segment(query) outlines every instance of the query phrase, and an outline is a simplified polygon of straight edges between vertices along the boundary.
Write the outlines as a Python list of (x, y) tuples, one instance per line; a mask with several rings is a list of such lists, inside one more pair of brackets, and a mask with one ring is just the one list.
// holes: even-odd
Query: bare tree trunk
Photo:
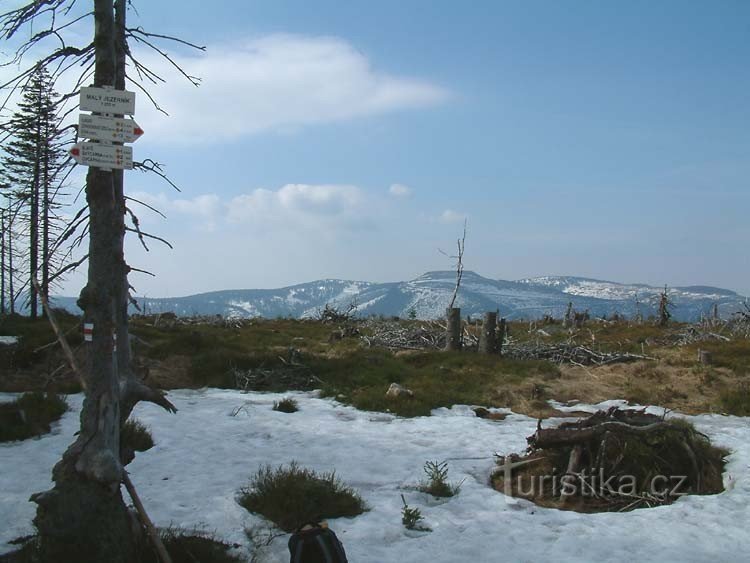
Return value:
[(6, 246), (7, 242), (6, 229), (6, 212), (5, 208), (0, 208), (0, 315), (4, 316), (6, 312), (6, 260)]
[(479, 353), (488, 354), (494, 354), (497, 350), (497, 336), (496, 332), (497, 324), (497, 312), (486, 312), (484, 316), (478, 349)]
[[(41, 290), (43, 299), (49, 301), (50, 253), (49, 245), (50, 233), (50, 208), (50, 196), (49, 191), (50, 175), (49, 151), (45, 145), (44, 156), (44, 161), (42, 171), (42, 205), (41, 209), (42, 213), (42, 281)], [(49, 126), (45, 127), (45, 143), (49, 143)]]
[[(41, 125), (38, 118), (36, 125), (34, 169), (32, 185), (30, 189), (29, 242), (29, 293), (30, 315), (32, 319), (38, 316), (37, 302), (38, 303), (36, 290), (31, 280), (37, 276), (38, 262), (39, 238), (39, 208), (41, 153)], [(41, 100), (41, 87), (40, 85), (39, 99)]]
[(497, 336), (497, 353), (502, 356), (502, 352), (507, 329), (506, 318), (501, 318), (498, 329)]
[(13, 237), (13, 232), (14, 214), (11, 213), (9, 208), (8, 223), (8, 234), (7, 238), (8, 242), (7, 244), (8, 254), (8, 274), (9, 296), (9, 306), (10, 314), (14, 314), (15, 310), (14, 273), (15, 275), (13, 260), (13, 246), (14, 242)]
[(462, 349), (461, 328), (461, 309), (453, 307), (446, 310), (446, 320), (447, 322), (445, 351), (458, 351)]
[[(32, 497), (38, 505), (35, 523), (39, 531), (41, 548), (44, 560), (53, 561), (75, 560), (84, 562), (105, 561), (113, 563), (129, 563), (134, 560), (136, 548), (130, 515), (120, 493), (123, 471), (119, 456), (120, 420), (120, 391), (113, 356), (114, 281), (115, 265), (112, 254), (116, 213), (112, 172), (91, 167), (87, 175), (86, 195), (90, 213), (89, 258), (88, 281), (79, 298), (78, 304), (83, 309), (85, 321), (94, 324), (93, 339), (87, 348), (86, 393), (81, 414), (81, 429), (76, 441), (70, 446), (53, 470), (54, 489)], [(94, 0), (95, 36), (95, 86), (113, 86), (115, 77), (114, 18), (112, 0)]]

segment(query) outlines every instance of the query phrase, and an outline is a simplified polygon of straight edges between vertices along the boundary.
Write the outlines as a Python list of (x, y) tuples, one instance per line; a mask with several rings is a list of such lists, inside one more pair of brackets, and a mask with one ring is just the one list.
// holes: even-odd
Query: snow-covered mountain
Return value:
[[(276, 289), (226, 290), (174, 298), (139, 298), (142, 309), (147, 312), (173, 312), (179, 315), (221, 315), (235, 317), (284, 317), (307, 318), (316, 316), (327, 304), (344, 309), (354, 302), (359, 315), (397, 315), (405, 318), (413, 310), (419, 318), (427, 319), (441, 317), (450, 300), (455, 284), (455, 271), (434, 271), (405, 282), (381, 283), (327, 279)], [(513, 319), (523, 318), (532, 319), (548, 314), (561, 317), (570, 301), (577, 310), (588, 309), (593, 316), (608, 315), (616, 311), (629, 317), (637, 312), (636, 296), (644, 317), (655, 313), (661, 288), (640, 284), (627, 284), (576, 277), (542, 277), (515, 281), (493, 280), (467, 270), (464, 275), (457, 301), (464, 315), (480, 315), (484, 312), (499, 309), (502, 316)], [(673, 316), (679, 320), (694, 320), (709, 312), (716, 303), (721, 315), (727, 316), (738, 310), (745, 298), (734, 292), (714, 287), (692, 286), (669, 289), (669, 296), (674, 303)], [(78, 312), (73, 298), (58, 298), (55, 304)]]

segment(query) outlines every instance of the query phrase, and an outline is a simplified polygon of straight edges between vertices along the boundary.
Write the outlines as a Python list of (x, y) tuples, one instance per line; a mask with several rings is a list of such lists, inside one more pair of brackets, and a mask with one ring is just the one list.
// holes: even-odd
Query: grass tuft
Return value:
[[(185, 530), (169, 528), (160, 532), (161, 538), (171, 558), (173, 563), (240, 563), (244, 560), (238, 555), (231, 553), (233, 546), (223, 541), (210, 533), (194, 530)], [(159, 562), (158, 558), (146, 559), (143, 563)]]
[(51, 423), (60, 419), (63, 414), (69, 409), (64, 396), (36, 391), (24, 394), (12, 402), (6, 403), (0, 403), (0, 442), (22, 440), (49, 432)]
[(150, 449), (155, 445), (149, 428), (137, 419), (130, 419), (122, 426), (120, 438), (121, 442), (121, 447), (131, 449), (138, 452), (143, 452)]
[(275, 401), (273, 405), (273, 410), (285, 413), (293, 413), (299, 410), (298, 404), (296, 400), (292, 398), (285, 398), (279, 401)]
[(355, 490), (345, 485), (336, 477), (335, 472), (318, 474), (309, 469), (302, 468), (294, 461), (287, 467), (281, 466), (276, 469), (266, 466), (260, 469), (253, 477), (248, 487), (241, 490), (238, 500), (239, 504), (249, 511), (261, 514), (287, 532), (291, 532), (307, 522), (339, 517), (352, 517), (366, 511), (365, 503)]

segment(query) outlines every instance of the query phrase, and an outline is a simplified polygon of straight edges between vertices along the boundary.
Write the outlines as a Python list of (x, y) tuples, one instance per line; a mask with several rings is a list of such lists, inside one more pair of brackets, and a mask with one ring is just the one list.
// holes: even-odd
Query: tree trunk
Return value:
[(505, 318), (501, 318), (498, 329), (497, 338), (497, 353), (502, 356), (503, 345), (504, 347), (504, 342), (507, 330), (507, 324)]
[(7, 237), (6, 232), (6, 212), (3, 207), (0, 211), (0, 315), (4, 316), (6, 312), (6, 260), (6, 241)]
[(8, 242), (7, 246), (8, 250), (8, 274), (9, 296), (9, 310), (11, 314), (15, 313), (14, 273), (13, 256), (13, 236), (12, 232), (13, 222), (11, 215), (9, 211), (8, 224)]
[[(39, 239), (39, 208), (41, 149), (41, 125), (38, 119), (36, 124), (34, 169), (33, 176), (32, 185), (30, 189), (29, 244), (29, 293), (30, 315), (32, 319), (38, 316), (36, 289), (30, 279), (37, 277), (38, 261)], [(41, 101), (41, 91), (39, 95)]]
[[(78, 304), (83, 309), (85, 321), (94, 325), (92, 342), (87, 346), (86, 393), (81, 414), (81, 430), (76, 440), (68, 449), (53, 471), (54, 489), (33, 497), (38, 506), (35, 522), (39, 531), (42, 554), (45, 560), (54, 561), (69, 559), (85, 562), (129, 563), (135, 559), (136, 545), (130, 515), (120, 493), (123, 470), (119, 457), (120, 419), (120, 391), (113, 354), (115, 263), (112, 253), (115, 235), (116, 210), (112, 172), (91, 167), (87, 175), (86, 194), (90, 214), (89, 258), (88, 281), (79, 298)], [(95, 86), (113, 86), (115, 77), (114, 17), (112, 0), (94, 0), (95, 36)]]
[(496, 332), (497, 324), (497, 312), (485, 312), (479, 343), (479, 353), (488, 354), (493, 354), (497, 352), (497, 336)]
[(49, 191), (50, 185), (50, 170), (49, 155), (50, 133), (48, 123), (45, 127), (44, 143), (45, 141), (42, 174), (42, 205), (41, 209), (42, 213), (42, 273), (41, 290), (43, 299), (49, 302), (50, 252), (49, 247), (50, 231), (50, 196)]
[(461, 309), (459, 308), (451, 307), (446, 310), (446, 318), (447, 322), (445, 351), (456, 351), (461, 350), (462, 346), (461, 331)]

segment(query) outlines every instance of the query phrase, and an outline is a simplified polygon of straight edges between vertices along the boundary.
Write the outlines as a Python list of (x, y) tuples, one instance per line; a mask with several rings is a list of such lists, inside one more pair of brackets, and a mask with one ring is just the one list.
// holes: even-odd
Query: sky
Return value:
[[(135, 118), (146, 133), (134, 146), (135, 159), (160, 161), (181, 192), (138, 172), (126, 173), (126, 193), (163, 211), (166, 220), (133, 202), (143, 228), (172, 241), (173, 251), (155, 242), (146, 253), (132, 236), (127, 249), (129, 263), (158, 276), (132, 275), (132, 282), (140, 295), (173, 296), (231, 288), (272, 288), (324, 278), (396, 282), (454, 265), (449, 257), (467, 220), (465, 267), (490, 278), (515, 279), (545, 275), (576, 275), (616, 281), (674, 285), (714, 285), (750, 294), (750, 185), (750, 3), (743, 1), (487, 1), (251, 0), (215, 2), (164, 0), (136, 3), (128, 24), (207, 46), (205, 53), (164, 43), (174, 60), (203, 83), (195, 88), (154, 54), (134, 46), (138, 55), (168, 80), (150, 90), (169, 117), (159, 114), (139, 91)], [(85, 271), (69, 279), (62, 293), (76, 294), (84, 282)]]

